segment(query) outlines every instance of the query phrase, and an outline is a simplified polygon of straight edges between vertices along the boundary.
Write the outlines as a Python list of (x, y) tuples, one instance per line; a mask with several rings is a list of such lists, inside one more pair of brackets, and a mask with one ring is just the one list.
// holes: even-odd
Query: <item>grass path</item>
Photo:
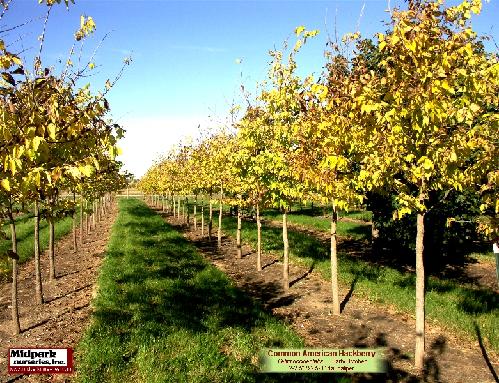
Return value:
[(140, 200), (120, 200), (120, 213), (113, 227), (106, 257), (100, 273), (98, 294), (95, 301), (92, 323), (77, 350), (77, 382), (219, 382), (334, 381), (338, 376), (257, 374), (257, 354), (262, 347), (303, 347), (303, 341), (286, 326), (266, 312), (232, 284), (224, 274), (206, 262), (191, 244)]

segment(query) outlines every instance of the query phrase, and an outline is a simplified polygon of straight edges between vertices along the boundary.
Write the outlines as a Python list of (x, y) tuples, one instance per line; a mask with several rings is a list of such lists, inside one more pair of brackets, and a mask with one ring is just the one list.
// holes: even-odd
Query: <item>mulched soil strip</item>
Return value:
[(89, 235), (84, 235), (84, 246), (79, 246), (77, 254), (73, 251), (72, 232), (56, 242), (56, 281), (48, 283), (48, 253), (42, 254), (41, 260), (44, 298), (46, 303), (42, 305), (34, 305), (34, 264), (32, 259), (20, 267), (18, 286), (21, 328), (22, 332), (19, 336), (11, 336), (11, 318), (10, 313), (11, 295), (11, 283), (0, 284), (0, 342), (1, 346), (0, 363), (0, 382), (57, 382), (67, 381), (71, 375), (65, 374), (43, 375), (7, 375), (7, 348), (12, 347), (67, 347), (74, 348), (88, 325), (92, 311), (90, 303), (94, 296), (98, 270), (102, 262), (109, 238), (111, 227), (117, 215), (117, 208), (113, 207), (112, 211), (105, 217)]
[[(184, 233), (185, 237), (194, 243), (207, 259), (232, 278), (237, 285), (263, 304), (268, 310), (291, 325), (310, 348), (386, 347), (390, 373), (381, 381), (417, 382), (412, 360), (415, 341), (415, 321), (413, 316), (397, 312), (394, 308), (380, 305), (355, 295), (355, 286), (341, 286), (340, 291), (343, 312), (337, 317), (331, 315), (330, 284), (314, 272), (296, 264), (290, 264), (290, 273), (291, 287), (286, 294), (281, 287), (282, 263), (275, 257), (265, 254), (262, 258), (263, 272), (256, 272), (256, 253), (247, 245), (243, 246), (243, 259), (236, 259), (236, 240), (224, 235), (221, 249), (216, 249), (216, 230), (210, 244), (207, 239), (207, 229), (203, 239), (199, 228), (194, 234), (191, 220), (191, 230), (189, 231), (183, 221), (163, 214), (168, 222)], [(427, 323), (427, 373), (424, 381), (458, 383), (472, 382), (495, 383), (478, 341), (466, 342), (433, 323)], [(499, 358), (490, 351), (485, 351), (495, 371), (499, 371)]]

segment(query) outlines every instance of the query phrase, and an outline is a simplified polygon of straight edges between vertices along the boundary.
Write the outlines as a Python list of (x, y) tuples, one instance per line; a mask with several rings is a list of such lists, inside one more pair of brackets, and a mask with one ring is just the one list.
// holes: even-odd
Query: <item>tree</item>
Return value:
[(386, 35), (378, 33), (378, 48), (387, 57), (380, 62), (381, 75), (369, 70), (360, 79), (363, 86), (355, 95), (358, 115), (362, 122), (362, 130), (368, 150), (362, 161), (358, 181), (367, 190), (380, 187), (394, 191), (400, 208), (397, 213), (399, 217), (412, 212), (417, 213), (416, 258), (416, 344), (415, 361), (417, 369), (422, 370), (424, 363), (425, 334), (423, 245), (425, 216), (429, 209), (429, 194), (436, 190), (462, 190), (481, 180), (497, 163), (491, 155), (496, 152), (498, 112), (489, 109), (498, 104), (499, 67), (497, 57), (485, 54), (476, 49), (478, 39), (468, 23), (472, 13), (479, 13), (481, 4), (479, 0), (466, 1), (455, 7), (444, 8), (442, 0), (416, 2), (406, 11), (393, 11), (391, 29)]

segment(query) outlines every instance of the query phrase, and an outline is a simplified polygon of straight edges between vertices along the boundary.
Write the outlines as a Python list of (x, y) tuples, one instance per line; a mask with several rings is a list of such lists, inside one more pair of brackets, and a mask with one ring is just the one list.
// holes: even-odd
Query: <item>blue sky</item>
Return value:
[[(268, 50), (281, 47), (286, 37), (293, 41), (293, 29), (300, 25), (320, 30), (319, 36), (308, 43), (301, 53), (298, 62), (302, 73), (320, 73), (324, 62), (323, 53), (328, 32), (332, 36), (336, 30), (340, 37), (345, 33), (360, 30), (366, 38), (384, 29), (383, 20), (388, 20), (387, 0), (347, 1), (268, 1), (264, 0), (242, 1), (77, 0), (68, 10), (62, 5), (53, 8), (47, 25), (46, 38), (42, 58), (45, 66), (57, 65), (58, 58), (65, 61), (82, 14), (92, 16), (97, 26), (95, 34), (84, 43), (82, 60), (88, 59), (104, 35), (108, 34), (95, 56), (96, 67), (85, 81), (90, 83), (94, 91), (102, 89), (106, 79), (112, 79), (118, 72), (125, 57), (131, 55), (133, 61), (109, 95), (112, 115), (128, 132), (121, 144), (125, 166), (137, 176), (141, 176), (159, 154), (165, 152), (184, 135), (197, 135), (197, 127), (213, 125), (224, 118), (233, 100), (239, 101), (239, 87), (242, 81), (248, 89), (255, 89), (256, 83), (265, 79), (269, 60)], [(46, 6), (38, 5), (36, 0), (13, 0), (9, 9), (0, 22), (2, 29), (36, 19), (27, 25), (10, 32), (4, 39), (12, 43), (13, 51), (24, 51), (23, 55), (29, 63), (38, 51), (37, 37), (41, 34)], [(491, 34), (498, 41), (499, 0), (484, 3), (482, 14), (474, 19), (473, 26), (478, 32)], [(399, 0), (391, 0), (391, 8), (404, 3)], [(363, 7), (363, 13), (359, 24), (359, 16)], [(241, 64), (236, 64), (236, 59), (242, 59)]]

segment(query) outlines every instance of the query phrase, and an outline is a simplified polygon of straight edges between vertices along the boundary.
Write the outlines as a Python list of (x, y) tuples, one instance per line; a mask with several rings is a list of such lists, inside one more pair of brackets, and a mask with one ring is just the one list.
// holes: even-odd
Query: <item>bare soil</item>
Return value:
[(243, 259), (236, 259), (237, 250), (235, 240), (228, 236), (223, 236), (222, 248), (216, 249), (216, 235), (209, 243), (205, 227), (205, 237), (201, 236), (200, 225), (195, 232), (191, 223), (189, 229), (184, 221), (164, 215), (168, 222), (184, 233), (185, 237), (194, 243), (209, 261), (223, 271), (241, 288), (261, 303), (265, 308), (291, 325), (309, 347), (322, 348), (385, 347), (389, 373), (385, 375), (355, 375), (356, 381), (407, 382), (490, 383), (497, 382), (497, 374), (499, 370), (499, 356), (487, 350), (479, 336), (475, 342), (464, 340), (434, 323), (427, 323), (427, 348), (426, 367), (423, 376), (418, 376), (413, 366), (413, 352), (415, 341), (415, 320), (413, 316), (398, 312), (392, 307), (375, 303), (360, 297), (355, 292), (355, 282), (350, 286), (340, 286), (340, 294), (342, 314), (334, 317), (331, 312), (330, 284), (312, 270), (308, 270), (301, 266), (291, 263), (290, 268), (291, 287), (286, 293), (283, 289), (281, 280), (282, 264), (277, 257), (267, 254), (262, 255), (263, 270), (259, 273), (256, 269), (256, 252), (247, 245), (243, 245)]
[(30, 260), (21, 266), (18, 276), (18, 287), (21, 329), (21, 335), (11, 335), (11, 283), (0, 284), (0, 382), (59, 382), (68, 381), (72, 375), (65, 374), (43, 375), (7, 375), (8, 347), (62, 347), (75, 348), (89, 322), (92, 311), (90, 303), (95, 295), (96, 280), (110, 234), (110, 229), (118, 211), (114, 206), (104, 219), (96, 225), (96, 229), (84, 236), (84, 242), (82, 246), (78, 243), (78, 251), (74, 253), (72, 233), (60, 239), (56, 244), (56, 281), (48, 282), (48, 255), (46, 251), (41, 257), (44, 305), (35, 305), (34, 286), (34, 261)]

